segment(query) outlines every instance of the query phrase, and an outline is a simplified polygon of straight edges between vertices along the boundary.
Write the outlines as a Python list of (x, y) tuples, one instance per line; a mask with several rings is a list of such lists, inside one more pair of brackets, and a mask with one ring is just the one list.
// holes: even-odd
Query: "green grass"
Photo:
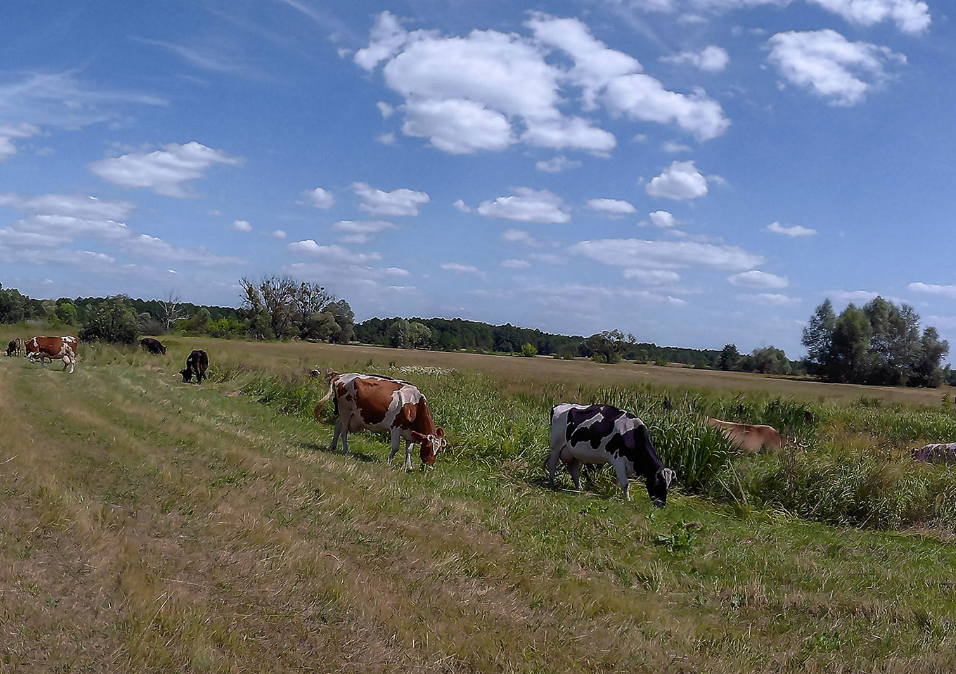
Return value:
[[(796, 400), (764, 392), (668, 389), (645, 383), (589, 385), (563, 379), (398, 369), (420, 363), (356, 360), (346, 349), (301, 356), (289, 345), (253, 345), (177, 340), (166, 357), (151, 357), (134, 350), (88, 349), (73, 375), (0, 358), (0, 629), (0, 671), (471, 671), (939, 672), (955, 665), (952, 516), (942, 505), (953, 491), (947, 467), (911, 464), (903, 451), (908, 443), (948, 430), (950, 409)], [(541, 483), (548, 409), (555, 400), (593, 400), (632, 408), (647, 422), (663, 456), (696, 477), (656, 511), (640, 489), (628, 505), (608, 477), (582, 493), (547, 490)], [(311, 420), (311, 405), (325, 392), (305, 372), (321, 364), (391, 372), (419, 383), (454, 444), (433, 471), (407, 473), (384, 462), (388, 445), (376, 436), (356, 435), (353, 458), (327, 452), (331, 428)], [(756, 422), (772, 416), (787, 437), (800, 437), (807, 448), (777, 456), (722, 457), (720, 439), (699, 422), (707, 413)], [(197, 342), (210, 352), (213, 380), (201, 386), (181, 384), (176, 371)]]

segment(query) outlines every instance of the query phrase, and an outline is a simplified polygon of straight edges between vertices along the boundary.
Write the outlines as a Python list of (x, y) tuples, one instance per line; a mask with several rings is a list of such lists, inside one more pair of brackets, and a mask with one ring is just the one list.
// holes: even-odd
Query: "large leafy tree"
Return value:
[(818, 306), (803, 331), (802, 342), (809, 352), (806, 359), (808, 371), (827, 379), (831, 379), (833, 364), (831, 360), (832, 341), (836, 323), (836, 317), (830, 300), (826, 299), (822, 304)]
[(835, 316), (829, 299), (818, 306), (803, 333), (803, 343), (808, 349), (807, 362), (809, 371), (828, 381), (915, 386), (937, 386), (947, 378), (941, 363), (948, 353), (948, 343), (940, 338), (935, 328), (929, 327), (920, 332), (920, 317), (912, 307), (906, 304), (897, 305), (878, 296), (859, 309), (851, 303), (839, 316)]

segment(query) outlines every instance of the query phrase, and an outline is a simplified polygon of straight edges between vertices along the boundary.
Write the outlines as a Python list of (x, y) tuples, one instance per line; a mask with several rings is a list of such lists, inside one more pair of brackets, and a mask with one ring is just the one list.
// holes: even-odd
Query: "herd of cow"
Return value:
[[(552, 487), (559, 460), (567, 469), (576, 487), (580, 491), (580, 473), (583, 465), (611, 465), (626, 499), (630, 501), (629, 482), (631, 478), (643, 477), (651, 502), (660, 507), (666, 504), (667, 494), (676, 477), (675, 471), (663, 465), (651, 441), (646, 425), (633, 414), (609, 405), (563, 403), (553, 407), (550, 417), (550, 451), (546, 460), (549, 482)], [(329, 392), (315, 405), (314, 416), (320, 420), (323, 406), (331, 397), (336, 415), (331, 448), (334, 452), (341, 436), (344, 453), (349, 454), (348, 434), (364, 430), (389, 433), (391, 442), (390, 462), (405, 440), (405, 470), (412, 470), (412, 445), (419, 444), (422, 466), (434, 466), (437, 455), (447, 447), (444, 430), (434, 423), (425, 397), (417, 387), (405, 381), (372, 374), (326, 372)], [(72, 374), (77, 359), (79, 340), (72, 336), (54, 337), (36, 336), (24, 343), (19, 337), (9, 341), (7, 356), (26, 355), (31, 361), (62, 360)], [(742, 424), (707, 418), (706, 423), (719, 431), (739, 450), (752, 454), (762, 449), (780, 450), (785, 444), (779, 432), (770, 426)], [(930, 462), (956, 462), (956, 443), (927, 445), (912, 450), (913, 459)], [(209, 365), (205, 350), (195, 349), (188, 355), (185, 369), (178, 371), (184, 382), (190, 382), (194, 376), (200, 385)], [(154, 338), (143, 338), (140, 345), (151, 354), (166, 354), (166, 347)], [(319, 370), (312, 370), (312, 377), (323, 376)]]
[[(47, 336), (36, 336), (25, 342), (18, 337), (9, 341), (6, 351), (7, 356), (21, 356), (25, 353), (30, 362), (39, 361), (44, 368), (46, 360), (62, 360), (64, 364), (64, 372), (69, 366), (69, 372), (73, 374), (78, 356), (79, 339), (74, 336), (51, 337)], [(185, 369), (178, 371), (184, 382), (190, 382), (194, 376), (200, 385), (208, 369), (208, 357), (205, 351), (196, 349), (187, 357)], [(166, 347), (156, 339), (147, 337), (142, 339), (140, 343), (143, 349), (153, 354), (166, 354)]]

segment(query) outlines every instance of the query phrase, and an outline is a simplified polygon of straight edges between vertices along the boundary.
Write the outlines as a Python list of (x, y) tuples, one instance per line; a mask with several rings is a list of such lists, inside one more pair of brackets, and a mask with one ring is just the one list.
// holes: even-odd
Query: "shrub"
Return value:
[(521, 355), (524, 357), (535, 357), (538, 351), (536, 347), (529, 343), (524, 343), (521, 349)]
[(89, 342), (96, 341), (132, 345), (140, 335), (135, 314), (123, 296), (115, 296), (106, 299), (96, 307), (79, 333), (79, 340)]

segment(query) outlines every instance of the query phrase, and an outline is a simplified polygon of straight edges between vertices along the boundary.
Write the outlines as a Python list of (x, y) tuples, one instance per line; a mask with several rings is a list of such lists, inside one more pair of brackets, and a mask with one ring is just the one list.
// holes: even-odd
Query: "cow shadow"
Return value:
[(349, 455), (345, 455), (340, 447), (333, 451), (328, 444), (323, 443), (299, 441), (295, 443), (298, 448), (307, 451), (315, 451), (324, 453), (351, 457), (366, 463), (379, 462), (379, 458), (375, 455), (359, 451), (352, 449)]

